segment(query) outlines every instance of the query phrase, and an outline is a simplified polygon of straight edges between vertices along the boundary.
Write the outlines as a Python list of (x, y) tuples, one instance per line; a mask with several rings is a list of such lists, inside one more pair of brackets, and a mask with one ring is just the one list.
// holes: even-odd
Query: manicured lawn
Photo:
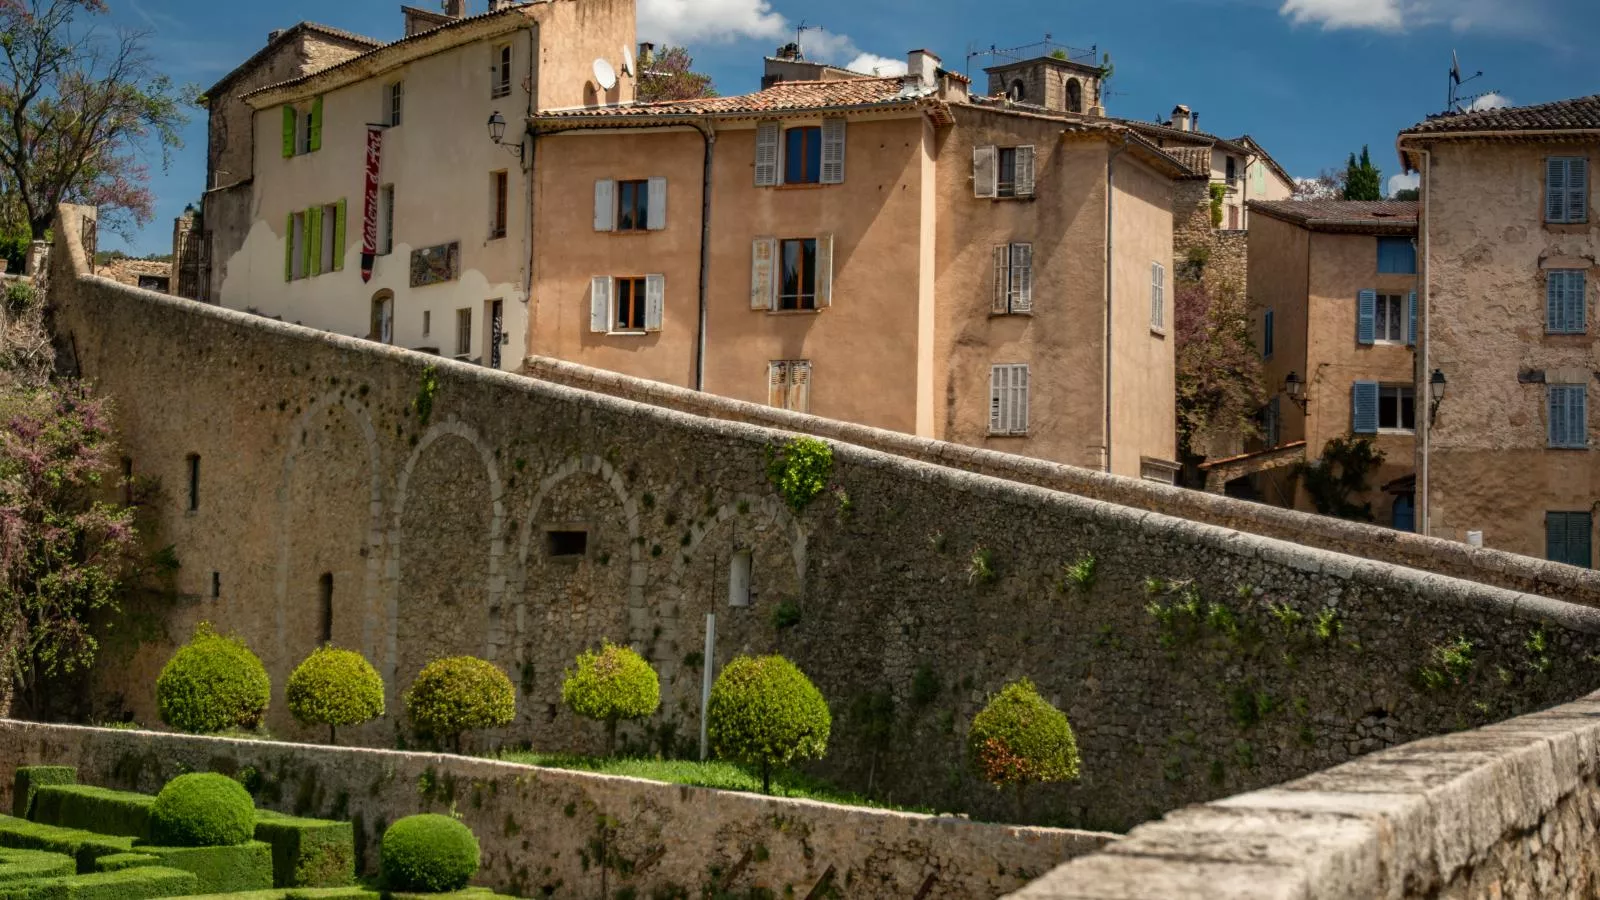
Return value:
[[(734, 764), (722, 761), (699, 762), (679, 760), (615, 758), (610, 759), (528, 751), (517, 752), (507, 751), (499, 757), (507, 762), (551, 768), (575, 770), (638, 778), (667, 783), (753, 793), (760, 793), (761, 777)], [(773, 774), (772, 792), (774, 796), (804, 799), (848, 805), (928, 813), (933, 810), (874, 801), (857, 794), (835, 788), (819, 780), (789, 770)]]

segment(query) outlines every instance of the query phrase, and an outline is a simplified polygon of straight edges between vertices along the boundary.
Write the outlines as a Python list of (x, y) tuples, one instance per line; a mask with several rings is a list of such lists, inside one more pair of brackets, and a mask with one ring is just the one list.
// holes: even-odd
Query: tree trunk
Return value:
[(761, 764), (762, 784), (762, 788), (763, 794), (770, 795), (771, 791), (770, 785), (771, 781), (771, 765), (769, 761), (763, 760)]
[(1027, 823), (1027, 815), (1025, 798), (1026, 782), (1019, 781), (1016, 785), (1016, 811), (1017, 819), (1016, 824), (1022, 825)]
[(606, 727), (606, 733), (605, 756), (610, 759), (614, 754), (615, 742), (618, 722), (615, 718), (607, 720)]
[(24, 644), (27, 632), (26, 620), (18, 613), (16, 619), (0, 641), (0, 719), (12, 717), (17, 688), (18, 663), (17, 656)]
[(329, 741), (330, 745), (337, 746), (336, 726), (330, 724), (330, 734)]

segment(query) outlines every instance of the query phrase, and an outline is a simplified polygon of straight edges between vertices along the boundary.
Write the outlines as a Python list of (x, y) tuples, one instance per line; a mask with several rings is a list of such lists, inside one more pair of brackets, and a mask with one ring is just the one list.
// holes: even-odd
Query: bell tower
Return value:
[(1092, 53), (1077, 58), (1058, 50), (1055, 54), (988, 67), (985, 71), (989, 78), (988, 94), (992, 96), (1004, 95), (1014, 103), (1037, 107), (1050, 111), (1072, 114), (1104, 116), (1101, 88), (1105, 72), (1096, 62)]

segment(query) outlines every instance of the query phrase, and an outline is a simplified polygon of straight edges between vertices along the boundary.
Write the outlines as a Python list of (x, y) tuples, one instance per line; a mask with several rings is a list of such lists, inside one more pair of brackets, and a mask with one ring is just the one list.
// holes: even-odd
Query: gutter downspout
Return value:
[(1131, 142), (1129, 135), (1124, 132), (1122, 145), (1109, 155), (1107, 166), (1107, 193), (1105, 286), (1104, 371), (1104, 454), (1103, 471), (1110, 473), (1112, 469), (1112, 414), (1113, 330), (1114, 264), (1115, 164), (1118, 157), (1127, 150)]
[(1431, 432), (1433, 425), (1433, 405), (1430, 382), (1431, 344), (1429, 338), (1431, 319), (1431, 299), (1430, 295), (1431, 267), (1429, 260), (1429, 219), (1427, 211), (1431, 173), (1431, 149), (1412, 150), (1423, 157), (1419, 214), (1421, 246), (1418, 253), (1422, 274), (1420, 296), (1422, 327), (1421, 341), (1422, 363), (1418, 377), (1419, 396), (1428, 397), (1428, 414), (1422, 433), (1422, 455), (1419, 477), (1419, 534), (1431, 537), (1430, 471), (1431, 467)]
[(698, 295), (698, 313), (695, 364), (695, 390), (703, 392), (705, 388), (705, 370), (708, 318), (709, 246), (711, 234), (712, 182), (714, 151), (716, 135), (709, 117), (694, 126), (700, 131), (704, 141), (703, 167), (702, 216)]
[(525, 219), (523, 233), (522, 257), (523, 267), (522, 301), (525, 311), (524, 358), (533, 355), (534, 313), (531, 291), (534, 277), (533, 234), (535, 211), (535, 166), (538, 129), (531, 123), (536, 111), (537, 24), (529, 24), (528, 29), (529, 60), (527, 116), (524, 120), (523, 151), (522, 169), (525, 183)]

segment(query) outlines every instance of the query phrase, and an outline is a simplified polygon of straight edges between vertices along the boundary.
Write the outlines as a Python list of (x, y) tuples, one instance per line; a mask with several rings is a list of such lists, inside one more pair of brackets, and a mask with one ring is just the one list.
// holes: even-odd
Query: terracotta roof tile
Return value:
[(1532, 106), (1512, 107), (1446, 114), (1431, 117), (1407, 130), (1402, 135), (1448, 134), (1454, 132), (1501, 131), (1600, 130), (1600, 94)]
[(758, 92), (740, 95), (692, 100), (555, 110), (542, 114), (551, 118), (576, 119), (594, 117), (702, 115), (728, 115), (908, 103), (921, 99), (920, 95), (906, 95), (902, 93), (903, 80), (898, 77), (869, 77), (831, 80), (781, 82)]
[(1313, 228), (1335, 227), (1349, 230), (1374, 229), (1414, 230), (1418, 222), (1419, 203), (1412, 201), (1287, 200), (1283, 201), (1251, 201), (1249, 209), (1275, 218)]

